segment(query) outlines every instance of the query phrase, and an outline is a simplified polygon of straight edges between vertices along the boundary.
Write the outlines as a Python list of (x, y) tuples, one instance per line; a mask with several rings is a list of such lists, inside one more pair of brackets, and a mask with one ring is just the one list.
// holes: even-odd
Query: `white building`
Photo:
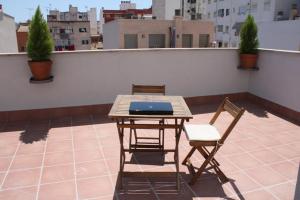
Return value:
[(13, 17), (8, 15), (3, 12), (2, 6), (0, 3), (0, 53), (14, 53), (18, 52), (17, 40), (16, 33), (16, 27), (15, 22)]
[(202, 15), (204, 12), (205, 0), (181, 0), (181, 11), (183, 14), (184, 19), (189, 20), (197, 20), (202, 19)]
[(97, 23), (97, 9), (95, 8), (90, 8), (90, 10), (88, 12), (88, 20), (90, 21), (90, 25), (91, 35), (97, 35), (98, 33), (97, 26), (98, 28)]
[(300, 51), (300, 20), (284, 20), (286, 21), (282, 21), (262, 22), (258, 23), (258, 34), (261, 48), (289, 50)]
[(152, 0), (152, 14), (155, 19), (162, 20), (173, 20), (174, 16), (175, 16), (175, 12), (180, 12), (177, 14), (181, 15), (181, 1), (183, 0)]
[(121, 10), (136, 9), (136, 3), (131, 3), (131, 1), (121, 1), (120, 7), (120, 11)]
[(216, 41), (219, 47), (237, 47), (239, 43), (239, 34), (241, 26), (248, 14), (253, 15), (257, 23), (264, 22), (270, 22), (276, 20), (288, 20), (290, 17), (292, 5), (298, 0), (205, 0), (205, 2), (203, 5), (203, 11), (202, 18), (207, 20), (211, 20), (215, 22), (216, 36)]

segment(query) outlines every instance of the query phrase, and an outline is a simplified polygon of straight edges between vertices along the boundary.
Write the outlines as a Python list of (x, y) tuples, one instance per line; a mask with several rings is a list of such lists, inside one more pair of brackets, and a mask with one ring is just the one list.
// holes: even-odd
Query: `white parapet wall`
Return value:
[(0, 89), (1, 93), (0, 102), (0, 111), (7, 111), (62, 107), (88, 105), (112, 103), (118, 94), (129, 94), (131, 90), (131, 84), (165, 84), (166, 86), (168, 95), (181, 95), (186, 97), (215, 95), (232, 93), (247, 92), (249, 85), (250, 72), (242, 71), (237, 69), (238, 63), (238, 53), (237, 49), (139, 49), (135, 50), (116, 50), (94, 51), (82, 51), (54, 53), (52, 57), (53, 61), (53, 68), (54, 82), (43, 84), (30, 84), (29, 81), (31, 74), (27, 64), (28, 59), (26, 54), (0, 54)]
[(259, 64), (258, 62), (259, 71), (251, 73), (249, 85), (249, 92), (263, 98), (279, 104), (289, 108), (296, 111), (300, 112), (300, 52), (294, 51), (286, 51), (272, 50), (262, 49), (259, 54)]

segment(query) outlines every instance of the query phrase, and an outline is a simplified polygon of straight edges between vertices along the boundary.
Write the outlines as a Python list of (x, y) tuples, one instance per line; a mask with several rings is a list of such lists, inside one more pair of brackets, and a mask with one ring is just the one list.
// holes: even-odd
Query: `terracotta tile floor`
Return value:
[[(103, 199), (145, 199), (259, 199), (300, 199), (300, 127), (266, 111), (258, 106), (243, 102), (239, 104), (246, 107), (247, 111), (216, 156), (225, 174), (230, 178), (230, 182), (222, 184), (212, 171), (203, 175), (194, 186), (189, 186), (188, 182), (190, 178), (189, 172), (185, 166), (180, 165), (181, 177), (181, 190), (179, 194), (175, 189), (175, 178), (125, 178), (124, 190), (116, 190), (119, 162), (119, 142), (116, 128), (114, 123), (104, 117), (94, 116), (72, 117), (47, 121), (33, 121), (9, 123), (0, 122), (0, 199), (52, 199)], [(156, 172), (163, 171), (175, 172), (175, 167), (170, 164), (163, 165), (162, 162), (172, 161), (173, 154), (162, 155), (155, 153), (136, 153), (127, 155), (127, 161), (132, 162), (124, 168), (129, 171), (152, 171)], [(207, 105), (191, 107), (194, 117), (189, 123), (207, 123), (218, 105)], [(180, 161), (187, 154), (190, 148), (184, 134), (182, 134), (180, 145)], [(230, 119), (229, 115), (223, 113), (216, 126), (223, 131)], [(174, 133), (166, 130), (166, 147), (174, 147)], [(200, 165), (204, 160), (197, 153), (192, 159), (195, 165)], [(158, 134), (151, 131), (141, 131), (143, 135)], [(128, 141), (128, 137), (124, 138)]]

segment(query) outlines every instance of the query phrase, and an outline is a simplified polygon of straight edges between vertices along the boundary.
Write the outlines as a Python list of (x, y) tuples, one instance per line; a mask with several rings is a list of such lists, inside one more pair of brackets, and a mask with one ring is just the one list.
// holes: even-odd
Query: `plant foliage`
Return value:
[(38, 7), (34, 15), (30, 24), (29, 31), (29, 35), (27, 44), (27, 48), (28, 56), (34, 61), (40, 61), (49, 60), (51, 53), (53, 49), (53, 41), (50, 33), (48, 27), (47, 23), (43, 17), (42, 13), (41, 12), (40, 7)]
[(259, 43), (257, 33), (257, 26), (254, 20), (253, 16), (249, 15), (248, 16), (243, 25), (241, 29), (240, 38), (241, 38), (240, 47), (240, 53), (243, 54), (257, 54), (258, 50)]

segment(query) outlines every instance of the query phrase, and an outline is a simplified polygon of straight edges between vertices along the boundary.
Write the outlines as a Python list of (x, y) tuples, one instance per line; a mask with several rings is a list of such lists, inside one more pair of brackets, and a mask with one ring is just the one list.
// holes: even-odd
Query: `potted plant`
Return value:
[(255, 68), (257, 63), (258, 55), (258, 49), (259, 43), (257, 33), (257, 27), (253, 17), (249, 14), (243, 25), (241, 29), (240, 38), (241, 38), (240, 47), (240, 67), (245, 68)]
[(51, 62), (50, 58), (53, 48), (53, 41), (49, 31), (47, 23), (44, 19), (40, 9), (38, 6), (30, 24), (29, 30), (29, 34), (27, 46), (28, 57), (32, 59), (28, 63), (32, 72), (34, 80), (39, 81), (46, 80), (50, 78), (51, 74), (52, 60)]

